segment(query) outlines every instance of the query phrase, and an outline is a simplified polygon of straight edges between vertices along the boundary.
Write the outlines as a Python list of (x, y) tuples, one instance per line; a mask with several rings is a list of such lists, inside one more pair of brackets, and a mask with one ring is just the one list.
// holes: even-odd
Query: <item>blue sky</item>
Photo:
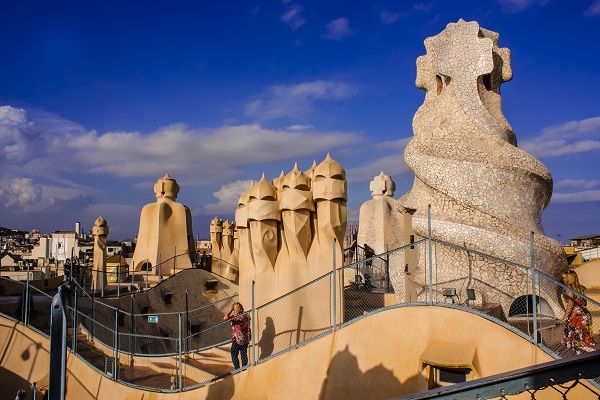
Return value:
[(118, 2), (7, 2), (3, 5), (0, 41), (0, 225), (47, 231), (70, 228), (79, 220), (87, 230), (99, 214), (107, 217), (113, 239), (135, 236), (141, 206), (153, 200), (152, 183), (167, 171), (181, 183), (180, 200), (194, 212), (194, 231), (207, 237), (210, 216), (231, 217), (238, 192), (264, 170), (270, 178), (291, 169), (296, 160), (304, 170), (330, 152), (346, 168), (349, 180), (349, 207), (355, 211), (369, 196), (368, 181), (382, 169), (397, 181), (397, 197), (409, 189), (413, 180), (402, 159), (403, 146), (412, 133), (411, 120), (425, 94), (414, 86), (416, 57), (425, 53), (423, 41), (459, 18), (478, 21), (481, 26), (500, 33), (500, 45), (512, 50), (513, 80), (502, 86), (504, 112), (522, 146), (542, 160), (554, 175), (554, 197), (543, 218), (546, 233), (556, 239), (600, 231), (600, 43), (600, 0), (513, 0), (326, 2), (321, 1), (207, 2), (188, 1)]

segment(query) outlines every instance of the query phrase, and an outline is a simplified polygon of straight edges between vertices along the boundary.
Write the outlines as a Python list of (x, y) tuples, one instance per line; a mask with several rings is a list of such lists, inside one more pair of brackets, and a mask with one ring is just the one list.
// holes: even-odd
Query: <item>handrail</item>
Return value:
[(484, 399), (500, 397), (521, 393), (525, 390), (545, 386), (559, 385), (571, 381), (583, 379), (594, 379), (600, 375), (598, 367), (600, 360), (600, 351), (586, 353), (575, 358), (561, 359), (490, 376), (449, 386), (392, 398), (392, 400), (408, 400), (453, 399), (457, 398), (468, 399), (480, 398)]

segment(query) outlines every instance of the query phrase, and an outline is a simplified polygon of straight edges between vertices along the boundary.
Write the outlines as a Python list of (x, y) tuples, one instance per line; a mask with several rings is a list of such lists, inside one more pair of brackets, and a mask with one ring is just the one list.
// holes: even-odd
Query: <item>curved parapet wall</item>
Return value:
[[(388, 310), (367, 317), (339, 330), (242, 372), (207, 386), (181, 393), (152, 393), (122, 385), (102, 375), (80, 359), (69, 352), (67, 378), (67, 399), (185, 399), (244, 399), (267, 398), (279, 399), (296, 398), (314, 399), (359, 398), (382, 399), (427, 389), (429, 368), (428, 364), (444, 365), (455, 353), (451, 349), (467, 349), (464, 361), (472, 367), (469, 380), (550, 361), (551, 357), (522, 337), (480, 316), (456, 309), (436, 306), (411, 306)], [(49, 360), (48, 339), (18, 324), (0, 317), (0, 353), (5, 354), (0, 371), (0, 378), (4, 383), (9, 373), (20, 378), (9, 389), (17, 389), (20, 382), (43, 380)]]
[[(415, 115), (413, 122), (414, 136), (405, 149), (405, 161), (415, 175), (413, 188), (399, 200), (399, 205), (416, 211), (413, 217), (413, 227), (416, 234), (427, 236), (427, 207), (431, 204), (433, 236), (444, 241), (491, 253), (498, 257), (524, 265), (530, 264), (530, 232), (535, 232), (535, 252), (538, 268), (555, 277), (567, 264), (563, 249), (559, 243), (543, 235), (541, 224), (541, 213), (548, 204), (552, 193), (552, 178), (546, 167), (531, 155), (517, 147), (516, 137), (502, 113), (500, 91), (500, 85), (512, 78), (509, 49), (498, 47), (498, 34), (479, 27), (477, 23), (460, 20), (450, 24), (439, 34), (424, 40), (427, 54), (418, 58), (416, 85), (426, 91), (425, 101)], [(438, 254), (442, 274), (449, 274), (466, 267), (466, 260), (453, 258), (451, 254)], [(514, 279), (519, 280), (523, 278), (515, 274)]]

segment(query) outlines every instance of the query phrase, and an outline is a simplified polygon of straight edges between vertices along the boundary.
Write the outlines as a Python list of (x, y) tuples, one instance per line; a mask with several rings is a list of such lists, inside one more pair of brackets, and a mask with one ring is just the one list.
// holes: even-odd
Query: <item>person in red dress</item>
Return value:
[(250, 318), (246, 312), (245, 314), (242, 304), (236, 301), (232, 306), (229, 312), (225, 315), (224, 320), (231, 321), (232, 337), (231, 352), (232, 362), (235, 370), (240, 369), (240, 362), (239, 358), (241, 358), (241, 367), (248, 365), (248, 346), (251, 339)]
[(592, 336), (592, 318), (590, 313), (587, 308), (587, 301), (580, 295), (584, 293), (585, 288), (580, 283), (577, 275), (575, 271), (568, 271), (562, 274), (563, 280), (568, 289), (566, 289), (562, 296), (565, 304), (565, 313), (562, 319), (564, 326), (564, 335), (563, 342), (567, 348), (574, 350), (578, 355), (583, 351), (594, 351), (596, 344)]

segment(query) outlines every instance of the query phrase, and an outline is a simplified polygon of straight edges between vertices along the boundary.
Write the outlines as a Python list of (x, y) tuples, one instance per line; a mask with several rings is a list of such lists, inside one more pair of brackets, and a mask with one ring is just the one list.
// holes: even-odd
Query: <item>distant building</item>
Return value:
[(3, 268), (14, 268), (23, 265), (23, 261), (21, 257), (18, 255), (12, 254), (7, 252), (3, 252), (1, 253), (0, 254), (0, 267)]
[(592, 234), (594, 235), (589, 235), (572, 238), (570, 239), (571, 243), (572, 246), (579, 247), (591, 247), (600, 246), (600, 234)]
[(52, 233), (51, 242), (50, 258), (54, 259), (57, 262), (65, 263), (67, 259), (71, 259), (72, 255), (78, 256), (79, 250), (77, 239), (77, 235), (75, 231), (56, 231)]
[(205, 251), (210, 254), (212, 250), (211, 240), (202, 239), (196, 241), (196, 251), (200, 253), (204, 252)]
[(32, 249), (31, 254), (28, 258), (36, 261), (38, 266), (46, 265), (50, 257), (51, 243), (51, 238), (47, 237), (39, 237), (37, 242)]

